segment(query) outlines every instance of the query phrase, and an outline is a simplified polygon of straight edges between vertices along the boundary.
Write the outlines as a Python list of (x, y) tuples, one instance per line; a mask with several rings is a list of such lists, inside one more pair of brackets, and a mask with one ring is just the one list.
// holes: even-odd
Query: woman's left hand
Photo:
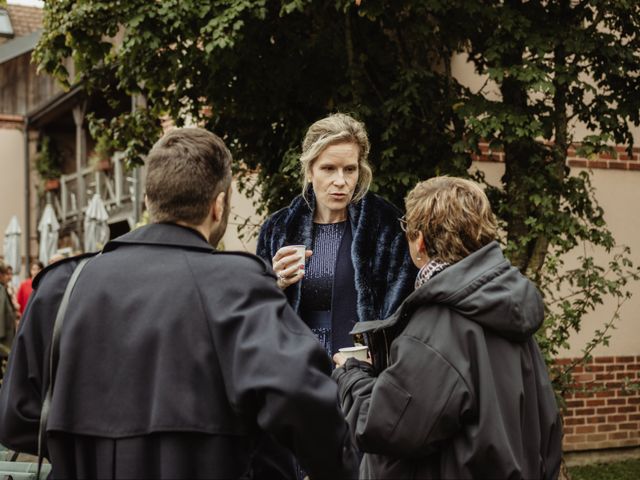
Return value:
[(333, 360), (334, 362), (338, 368), (343, 366), (346, 361), (348, 357), (347, 357), (343, 354), (339, 352), (335, 354), (334, 353)]

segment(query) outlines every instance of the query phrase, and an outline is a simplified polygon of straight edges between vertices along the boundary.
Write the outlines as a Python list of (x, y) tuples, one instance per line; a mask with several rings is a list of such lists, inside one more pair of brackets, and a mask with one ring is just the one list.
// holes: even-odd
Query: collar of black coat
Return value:
[(207, 252), (214, 252), (215, 250), (207, 241), (202, 234), (194, 229), (172, 223), (154, 223), (136, 229), (111, 241), (106, 244), (103, 251), (107, 252), (115, 249), (122, 245), (132, 244), (139, 245), (152, 245), (179, 248)]

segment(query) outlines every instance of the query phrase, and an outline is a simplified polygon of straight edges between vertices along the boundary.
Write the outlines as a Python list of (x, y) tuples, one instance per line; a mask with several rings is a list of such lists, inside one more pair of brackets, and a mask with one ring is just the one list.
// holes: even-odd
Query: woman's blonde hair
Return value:
[(358, 165), (359, 175), (352, 202), (357, 202), (365, 196), (370, 186), (372, 178), (372, 171), (368, 161), (370, 145), (367, 133), (364, 124), (343, 113), (336, 113), (317, 121), (308, 128), (302, 146), (302, 154), (300, 158), (302, 178), (303, 178), (302, 195), (306, 199), (307, 188), (310, 182), (310, 175), (313, 164), (325, 149), (330, 146), (341, 143), (352, 143), (357, 145), (359, 149)]
[(418, 233), (422, 231), (428, 256), (441, 262), (454, 263), (462, 259), (496, 239), (497, 233), (497, 224), (488, 199), (482, 188), (476, 183), (466, 179), (443, 176), (439, 176), (417, 184), (405, 199), (407, 230), (407, 236), (411, 239), (415, 239)]

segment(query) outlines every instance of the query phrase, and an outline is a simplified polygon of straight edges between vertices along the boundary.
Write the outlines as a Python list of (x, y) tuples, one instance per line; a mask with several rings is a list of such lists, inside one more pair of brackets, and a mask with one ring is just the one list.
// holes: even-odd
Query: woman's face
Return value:
[(40, 266), (37, 264), (35, 263), (31, 265), (30, 270), (30, 275), (32, 278), (36, 276), (41, 270)]
[(359, 175), (359, 147), (353, 143), (340, 143), (328, 146), (312, 164), (310, 175), (317, 203), (315, 219), (321, 221), (340, 221), (353, 197), (357, 184)]

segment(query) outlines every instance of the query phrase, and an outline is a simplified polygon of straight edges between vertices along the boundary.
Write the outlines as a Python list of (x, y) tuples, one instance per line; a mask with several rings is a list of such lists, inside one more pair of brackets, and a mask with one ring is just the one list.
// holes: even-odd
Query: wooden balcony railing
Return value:
[[(123, 154), (117, 153), (111, 159), (112, 167), (109, 171), (96, 170), (92, 167), (86, 167), (78, 173), (64, 175), (60, 176), (60, 190), (53, 198), (53, 202), (57, 215), (61, 222), (65, 223), (70, 221), (77, 220), (79, 214), (83, 213), (89, 201), (95, 193), (100, 195), (108, 212), (116, 210), (121, 210), (127, 207), (133, 207), (136, 184), (136, 175), (132, 172), (127, 172), (124, 166)], [(78, 183), (79, 174), (82, 178), (84, 186), (84, 193), (85, 205), (79, 205)]]

